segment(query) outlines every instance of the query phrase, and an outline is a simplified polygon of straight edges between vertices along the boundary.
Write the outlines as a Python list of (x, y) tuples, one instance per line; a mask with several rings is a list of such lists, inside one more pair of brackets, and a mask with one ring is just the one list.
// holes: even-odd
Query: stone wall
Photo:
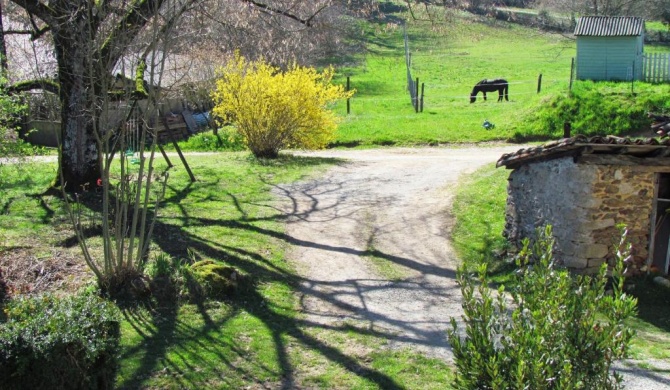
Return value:
[(596, 176), (595, 169), (581, 169), (573, 161), (571, 156), (547, 161), (523, 165), (510, 174), (508, 185), (508, 196), (506, 214), (505, 236), (520, 248), (521, 238), (534, 236), (537, 228), (551, 223), (556, 241), (555, 257), (565, 265), (574, 268), (587, 268), (587, 261), (576, 256), (577, 249), (575, 243), (590, 241), (590, 229), (596, 226), (589, 226), (587, 211), (595, 205), (591, 195), (591, 186)]
[(601, 248), (608, 247), (606, 255), (589, 258), (587, 271), (595, 271), (606, 260), (610, 260), (614, 258), (615, 249), (613, 244), (620, 240), (620, 233), (615, 224), (625, 224), (628, 229), (628, 240), (632, 245), (635, 262), (635, 269), (639, 269), (647, 260), (651, 226), (650, 218), (653, 211), (655, 171), (647, 167), (602, 165), (597, 167), (597, 180), (593, 186), (593, 197), (599, 201), (599, 207), (591, 209), (591, 217), (594, 222), (600, 223), (600, 227), (592, 231), (593, 244)]
[(604, 165), (601, 160), (582, 157), (577, 164), (572, 156), (540, 162), (526, 164), (511, 172), (509, 180), (505, 230), (504, 235), (519, 247), (521, 238), (534, 236), (536, 228), (551, 223), (556, 241), (555, 257), (564, 265), (579, 271), (588, 273), (596, 272), (603, 262), (608, 261), (614, 257), (615, 245), (620, 240), (619, 224), (625, 224), (629, 230), (628, 239), (633, 245), (633, 253), (638, 266), (643, 265), (648, 256), (648, 246), (651, 223), (650, 219), (653, 205), (655, 172), (662, 168), (629, 164), (616, 165), (616, 157), (611, 157)]

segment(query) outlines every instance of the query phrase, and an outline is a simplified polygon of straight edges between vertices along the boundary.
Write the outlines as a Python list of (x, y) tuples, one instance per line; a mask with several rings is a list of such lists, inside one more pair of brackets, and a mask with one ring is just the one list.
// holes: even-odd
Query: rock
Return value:
[(658, 276), (653, 279), (654, 283), (667, 288), (670, 288), (670, 280), (667, 279), (661, 276)]

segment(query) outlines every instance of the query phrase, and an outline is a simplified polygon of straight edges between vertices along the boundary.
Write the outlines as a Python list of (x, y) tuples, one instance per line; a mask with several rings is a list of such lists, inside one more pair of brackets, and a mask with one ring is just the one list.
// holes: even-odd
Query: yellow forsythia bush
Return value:
[(337, 123), (337, 116), (327, 108), (339, 99), (344, 99), (353, 95), (352, 91), (346, 92), (343, 87), (331, 84), (334, 71), (331, 67), (320, 73), (313, 68), (291, 65), (285, 72), (263, 60), (249, 61), (237, 53), (234, 58), (221, 68), (216, 83), (216, 88), (212, 95), (216, 105), (213, 110), (214, 115), (226, 122), (233, 123), (243, 137), (248, 147), (256, 157), (273, 158), (277, 157), (280, 150), (290, 148), (315, 149), (323, 148), (333, 139)]

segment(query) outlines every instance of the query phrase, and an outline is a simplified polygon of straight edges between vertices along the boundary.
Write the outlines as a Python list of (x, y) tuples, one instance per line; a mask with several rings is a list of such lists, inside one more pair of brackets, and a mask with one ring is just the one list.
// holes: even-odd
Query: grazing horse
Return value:
[(482, 92), (484, 100), (486, 100), (486, 92), (498, 91), (499, 96), (498, 99), (499, 102), (503, 100), (503, 94), (506, 101), (508, 101), (508, 82), (504, 79), (484, 79), (477, 83), (474, 87), (470, 95), (470, 103), (474, 103), (476, 101), (476, 97), (479, 92)]

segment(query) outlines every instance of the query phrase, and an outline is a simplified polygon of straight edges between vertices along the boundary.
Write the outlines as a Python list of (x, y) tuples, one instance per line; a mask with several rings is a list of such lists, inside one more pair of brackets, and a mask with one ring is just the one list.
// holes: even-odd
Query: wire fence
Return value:
[[(464, 85), (457, 80), (453, 83), (420, 83), (418, 77), (412, 73), (412, 68), (417, 69), (413, 62), (428, 57), (432, 60), (437, 56), (466, 57), (471, 61), (473, 57), (469, 55), (461, 55), (457, 52), (423, 51), (415, 53), (410, 52), (410, 41), (406, 26), (403, 22), (404, 57), (406, 70), (406, 77), (405, 88), (415, 113), (423, 112), (425, 98), (429, 102), (430, 108), (438, 108), (453, 106), (454, 101), (470, 102), (471, 94), (468, 90), (464, 91)], [(555, 90), (558, 84), (566, 87), (566, 92), (571, 93), (573, 81), (575, 80), (575, 58), (570, 65), (570, 73), (563, 78), (543, 78), (543, 74), (539, 72), (537, 79), (507, 80), (510, 87), (509, 96), (516, 98), (521, 97), (527, 97), (540, 94), (544, 88)], [(670, 77), (670, 58), (665, 55), (647, 58), (646, 68), (652, 69), (645, 72), (653, 75), (653, 81), (661, 82)], [(355, 101), (365, 101), (367, 105), (371, 103), (380, 103), (404, 100), (407, 97), (399, 97), (361, 96), (360, 91), (351, 100), (355, 105)], [(554, 64), (559, 61), (558, 56), (535, 56), (524, 60), (531, 60), (536, 63), (549, 63)], [(491, 93), (487, 99), (495, 101), (498, 97)], [(350, 102), (347, 101), (347, 114), (350, 114)], [(518, 55), (513, 55), (513, 61), (519, 61)], [(497, 58), (497, 63), (503, 59)], [(429, 90), (426, 95), (426, 86)]]

